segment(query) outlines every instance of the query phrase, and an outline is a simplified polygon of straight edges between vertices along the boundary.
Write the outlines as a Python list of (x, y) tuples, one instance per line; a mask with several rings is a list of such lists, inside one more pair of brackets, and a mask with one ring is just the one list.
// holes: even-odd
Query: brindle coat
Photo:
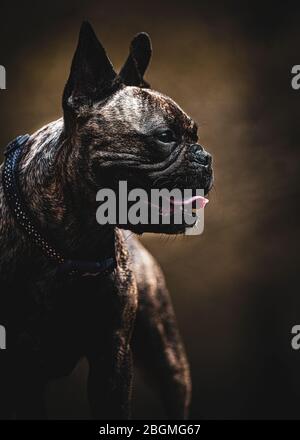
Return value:
[[(211, 169), (196, 166), (187, 147), (196, 141), (196, 125), (171, 99), (149, 89), (143, 78), (151, 53), (149, 38), (142, 33), (133, 40), (129, 56), (120, 74), (116, 75), (103, 49), (89, 25), (85, 23), (82, 27), (68, 82), (63, 95), (64, 117), (44, 127), (32, 135), (24, 148), (19, 170), (20, 186), (28, 208), (42, 232), (52, 244), (64, 250), (73, 259), (98, 261), (115, 252), (118, 267), (108, 276), (58, 276), (55, 267), (30, 240), (16, 222), (7, 204), (0, 185), (0, 322), (7, 329), (7, 350), (1, 352), (0, 375), (0, 418), (8, 418), (13, 414), (18, 418), (45, 418), (44, 387), (50, 379), (70, 374), (81, 357), (87, 357), (89, 364), (88, 394), (92, 415), (96, 418), (127, 418), (130, 414), (132, 371), (131, 349), (134, 358), (159, 390), (169, 418), (183, 418), (187, 416), (191, 393), (191, 383), (188, 363), (178, 330), (174, 313), (161, 271), (154, 259), (133, 235), (112, 226), (100, 226), (95, 219), (96, 208), (95, 193), (102, 186), (114, 188), (121, 178), (149, 189), (159, 182), (167, 186), (192, 184), (209, 189), (211, 184)], [(154, 127), (166, 125), (181, 134), (181, 142), (171, 150), (157, 150), (153, 133)], [(159, 228), (157, 232), (181, 232)], [(136, 232), (144, 231), (133, 227)]]

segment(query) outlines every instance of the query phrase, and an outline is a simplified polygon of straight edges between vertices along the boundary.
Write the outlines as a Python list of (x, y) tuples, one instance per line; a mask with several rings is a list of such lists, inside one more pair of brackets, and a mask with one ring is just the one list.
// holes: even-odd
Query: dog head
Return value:
[[(126, 181), (129, 189), (142, 188), (149, 193), (154, 188), (203, 190), (206, 195), (212, 186), (212, 157), (198, 143), (196, 123), (170, 98), (150, 88), (143, 78), (151, 56), (151, 44), (148, 35), (144, 33), (138, 34), (131, 43), (129, 55), (119, 74), (116, 73), (102, 46), (88, 23), (83, 23), (80, 33), (78, 45), (72, 63), (70, 75), (63, 94), (64, 119), (66, 135), (70, 138), (82, 171), (82, 179), (86, 181), (88, 187), (97, 190), (104, 187), (117, 191), (119, 181)], [(185, 225), (134, 225), (126, 224), (126, 228), (139, 232), (150, 231), (172, 233), (185, 231)]]

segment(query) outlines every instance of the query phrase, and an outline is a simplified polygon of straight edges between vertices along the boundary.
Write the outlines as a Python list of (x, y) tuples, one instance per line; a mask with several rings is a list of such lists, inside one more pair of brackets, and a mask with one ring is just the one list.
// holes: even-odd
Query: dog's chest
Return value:
[(122, 268), (118, 267), (112, 275), (104, 277), (80, 277), (57, 281), (52, 279), (47, 279), (29, 286), (31, 300), (26, 302), (16, 338), (17, 345), (23, 345), (22, 352), (25, 348), (30, 356), (34, 352), (46, 377), (58, 377), (70, 373), (80, 358), (108, 346), (114, 332), (126, 329), (130, 330), (134, 321), (137, 304), (137, 293), (131, 272), (127, 271), (125, 277)]

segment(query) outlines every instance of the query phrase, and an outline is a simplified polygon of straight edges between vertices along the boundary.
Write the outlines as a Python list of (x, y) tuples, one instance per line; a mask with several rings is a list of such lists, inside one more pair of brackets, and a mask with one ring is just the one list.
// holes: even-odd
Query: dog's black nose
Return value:
[(212, 156), (207, 152), (205, 150), (200, 144), (193, 144), (191, 147), (191, 152), (193, 156), (194, 160), (195, 160), (200, 164), (204, 166), (210, 166), (212, 162)]

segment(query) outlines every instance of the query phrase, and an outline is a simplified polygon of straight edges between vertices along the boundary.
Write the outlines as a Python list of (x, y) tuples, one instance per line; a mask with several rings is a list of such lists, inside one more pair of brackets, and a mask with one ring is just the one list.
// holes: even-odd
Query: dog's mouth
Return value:
[(197, 225), (199, 217), (202, 217), (205, 206), (209, 203), (209, 199), (201, 195), (194, 195), (181, 199), (177, 199), (171, 196), (162, 196), (159, 201), (159, 203), (155, 203), (150, 199), (145, 202), (148, 207), (148, 222), (145, 224), (132, 224), (129, 222), (125, 228), (137, 233), (151, 232), (155, 233), (178, 234), (186, 233), (187, 229), (193, 228)]
[(195, 195), (182, 199), (177, 199), (174, 197), (161, 197), (161, 204), (156, 204), (152, 202), (148, 202), (151, 208), (158, 211), (161, 216), (166, 216), (173, 215), (177, 210), (182, 211), (186, 213), (196, 213), (200, 209), (204, 209), (209, 201), (209, 199), (203, 196), (199, 195)]
[[(211, 174), (206, 180), (197, 174), (183, 174), (162, 176), (159, 180), (136, 172), (134, 176), (130, 175), (130, 180), (127, 174), (121, 177), (118, 174), (118, 179), (111, 188), (116, 193), (116, 226), (125, 229), (129, 229), (136, 233), (153, 232), (170, 234), (185, 233), (186, 230), (192, 228), (203, 221), (204, 210), (209, 201), (207, 196), (212, 185), (212, 178)], [(125, 192), (127, 199), (126, 203), (120, 203), (121, 197)], [(126, 191), (120, 188), (121, 183), (126, 185)]]

